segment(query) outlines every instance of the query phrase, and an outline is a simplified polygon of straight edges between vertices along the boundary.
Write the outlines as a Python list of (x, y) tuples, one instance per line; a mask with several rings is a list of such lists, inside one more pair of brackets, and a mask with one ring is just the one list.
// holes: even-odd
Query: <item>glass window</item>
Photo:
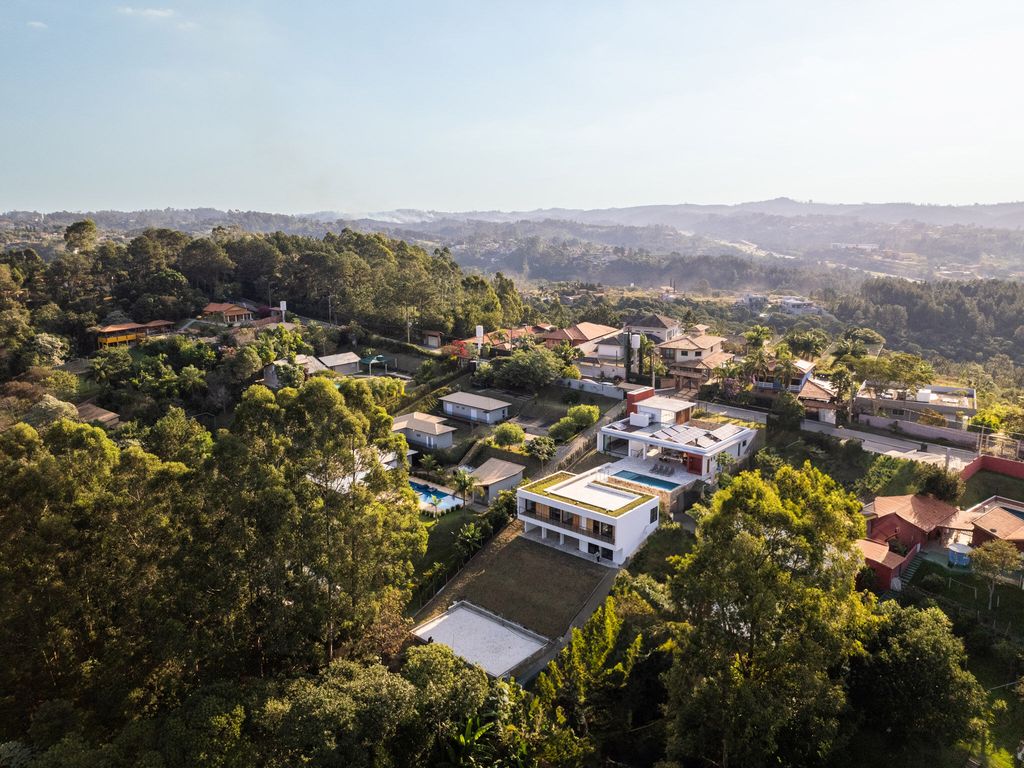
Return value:
[(659, 514), (658, 506), (656, 506), (651, 509), (650, 516), (650, 523), (654, 523), (658, 520)]

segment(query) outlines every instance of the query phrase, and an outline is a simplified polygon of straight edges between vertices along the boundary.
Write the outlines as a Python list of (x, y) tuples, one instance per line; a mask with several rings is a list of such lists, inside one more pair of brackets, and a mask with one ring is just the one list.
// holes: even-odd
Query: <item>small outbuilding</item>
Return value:
[(502, 490), (510, 490), (516, 487), (523, 479), (525, 466), (517, 463), (492, 457), (486, 460), (482, 465), (471, 472), (477, 483), (475, 494), (478, 501), (489, 504), (494, 501)]
[(468, 392), (455, 392), (440, 398), (443, 405), (444, 413), (448, 416), (479, 423), (494, 424), (502, 422), (508, 418), (511, 405), (509, 402)]

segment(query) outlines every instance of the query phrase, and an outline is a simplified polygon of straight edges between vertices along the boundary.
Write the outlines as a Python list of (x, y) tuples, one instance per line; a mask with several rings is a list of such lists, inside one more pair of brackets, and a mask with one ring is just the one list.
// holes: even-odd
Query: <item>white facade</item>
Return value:
[(642, 493), (615, 485), (615, 481), (603, 472), (609, 464), (578, 475), (565, 471), (522, 487), (517, 492), (517, 515), (524, 525), (524, 535), (576, 551), (582, 556), (622, 565), (658, 526), (660, 500), (656, 495)]
[[(672, 398), (653, 397), (638, 402), (636, 412), (624, 419), (602, 427), (598, 435), (598, 451), (642, 461), (653, 459), (666, 463), (666, 471), (671, 470), (672, 481), (684, 484), (698, 480), (711, 482), (719, 471), (719, 457), (725, 454), (737, 460), (745, 458), (753, 448), (756, 435), (755, 430), (734, 424), (707, 425), (690, 423), (689, 416), (694, 404)], [(663, 401), (679, 403), (679, 410), (671, 411)]]

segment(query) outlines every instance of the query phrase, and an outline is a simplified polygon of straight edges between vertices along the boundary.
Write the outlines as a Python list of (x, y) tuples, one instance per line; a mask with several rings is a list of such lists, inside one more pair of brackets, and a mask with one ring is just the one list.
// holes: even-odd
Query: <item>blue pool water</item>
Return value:
[(624, 479), (662, 489), (672, 491), (679, 487), (679, 484), (666, 479), (658, 478), (626, 470), (615, 472), (614, 476)]
[(417, 494), (421, 502), (433, 508), (433, 498), (437, 496), (437, 509), (443, 512), (461, 504), (461, 500), (457, 497), (440, 491), (427, 485), (410, 480), (409, 485)]

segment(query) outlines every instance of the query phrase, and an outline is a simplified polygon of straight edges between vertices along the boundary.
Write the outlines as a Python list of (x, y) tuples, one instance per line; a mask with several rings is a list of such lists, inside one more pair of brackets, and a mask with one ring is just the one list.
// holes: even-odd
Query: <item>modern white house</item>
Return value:
[(359, 366), (360, 356), (353, 352), (345, 352), (332, 355), (319, 357), (320, 362), (327, 368), (340, 374), (349, 375), (355, 374), (359, 372)]
[(691, 418), (694, 403), (674, 398), (653, 396), (635, 403), (627, 417), (602, 427), (598, 434), (598, 451), (623, 458), (609, 467), (608, 473), (634, 487), (646, 488), (659, 495), (669, 511), (681, 510), (684, 492), (699, 482), (714, 483), (724, 455), (735, 461), (743, 460), (754, 451), (757, 433), (754, 429), (732, 423), (708, 422)]
[(517, 490), (517, 516), (524, 523), (523, 536), (570, 551), (574, 554), (621, 566), (659, 525), (659, 499), (656, 495), (624, 487), (607, 474), (606, 465), (578, 475), (562, 471), (522, 487)]
[(467, 392), (456, 392), (440, 398), (444, 412), (448, 416), (478, 423), (495, 424), (508, 419), (511, 403), (497, 399)]
[(488, 504), (494, 501), (502, 490), (509, 490), (515, 488), (523, 479), (525, 466), (520, 464), (492, 457), (471, 472), (477, 483), (475, 494), (478, 501)]
[(392, 431), (401, 433), (405, 436), (407, 443), (429, 449), (443, 449), (450, 448), (453, 443), (453, 434), (457, 429), (447, 424), (444, 418), (419, 411), (396, 416), (393, 421)]

